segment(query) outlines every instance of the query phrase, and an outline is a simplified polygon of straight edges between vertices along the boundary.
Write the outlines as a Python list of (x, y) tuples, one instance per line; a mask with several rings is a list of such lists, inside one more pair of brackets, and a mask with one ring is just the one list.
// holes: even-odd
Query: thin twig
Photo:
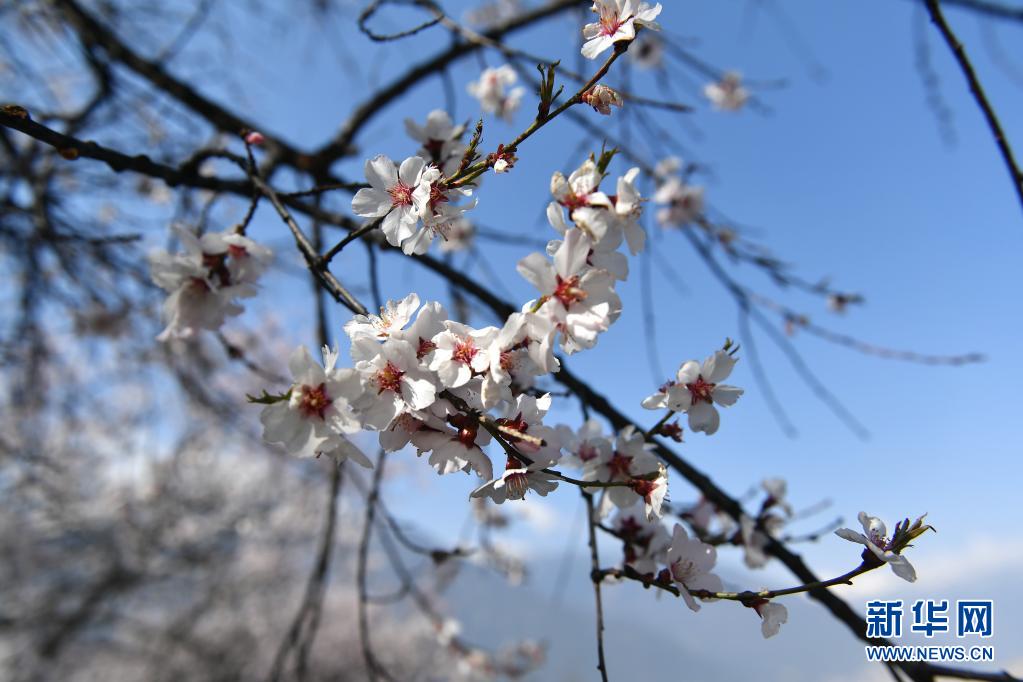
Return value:
[(601, 587), (602, 576), (600, 574), (598, 548), (595, 530), (596, 522), (593, 499), (591, 494), (583, 492), (583, 496), (586, 502), (587, 508), (588, 533), (591, 563), (591, 578), (594, 588), (596, 611), (596, 631), (598, 662), (598, 668), (603, 682), (608, 681), (604, 649), (604, 626)]
[(963, 46), (953, 32), (944, 17), (938, 0), (925, 0), (925, 5), (930, 15), (932, 22), (936, 25), (966, 78), (971, 92), (982, 112), (1005, 162), (1021, 205), (1023, 208), (1023, 175), (996, 114), (983, 89)]

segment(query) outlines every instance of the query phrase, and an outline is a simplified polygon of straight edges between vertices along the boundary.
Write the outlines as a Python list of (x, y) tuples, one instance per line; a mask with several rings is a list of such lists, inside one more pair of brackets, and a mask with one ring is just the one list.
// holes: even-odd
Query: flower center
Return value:
[(248, 252), (244, 247), (232, 244), (228, 246), (228, 252), (229, 256), (236, 259), (240, 259), (248, 256)]
[(514, 369), (516, 365), (516, 358), (513, 352), (510, 348), (509, 350), (505, 350), (500, 353), (500, 360), (499, 362), (500, 368), (506, 372), (511, 373)]
[(208, 270), (210, 275), (217, 277), (222, 287), (230, 286), (231, 282), (230, 273), (226, 265), (227, 254), (211, 254), (203, 253), (202, 259), (204, 265)]
[(396, 184), (389, 188), (388, 191), (392, 199), (392, 206), (405, 206), (412, 205), (412, 200), (413, 188), (406, 185), (399, 180)]
[(456, 343), (452, 352), (452, 360), (463, 364), (470, 365), (474, 357), (480, 351), (475, 346), (472, 338), (466, 338)]
[(652, 493), (659, 485), (654, 481), (638, 479), (632, 482), (631, 488), (647, 502), (650, 502)]
[(324, 382), (314, 387), (306, 385), (302, 387), (302, 397), (299, 405), (299, 409), (306, 418), (317, 417), (322, 420), (325, 419), (325, 412), (332, 402), (332, 399), (327, 395)]
[(570, 190), (560, 201), (559, 203), (567, 208), (571, 211), (588, 206), (588, 193), (582, 194), (577, 194)]
[(584, 462), (592, 460), (598, 457), (599, 454), (597, 449), (587, 441), (580, 446), (577, 454), (580, 460)]
[(523, 499), (528, 491), (528, 477), (526, 473), (521, 471), (510, 474), (507, 474), (504, 478), (504, 484), (507, 494), (507, 499)]
[(630, 469), (633, 458), (616, 451), (608, 463), (609, 470), (613, 478), (618, 479), (631, 477)]
[(680, 559), (671, 565), (671, 572), (674, 579), (683, 584), (694, 577), (696, 573), (695, 567), (692, 561), (687, 559)]
[(695, 382), (687, 384), (686, 387), (690, 392), (693, 404), (700, 402), (713, 403), (712, 394), (716, 384), (706, 382), (700, 374)]
[(421, 360), (436, 348), (436, 344), (430, 340), (420, 337), (417, 350), (417, 359)]
[(385, 367), (379, 371), (375, 376), (376, 383), (378, 387), (378, 395), (387, 390), (396, 393), (400, 393), (401, 380), (405, 373), (395, 366), (392, 362), (388, 361)]
[(431, 210), (435, 209), (437, 205), (448, 202), (449, 198), (445, 192), (444, 188), (438, 183), (436, 183), (432, 185), (431, 184), (429, 206)]
[(599, 22), (601, 29), (601, 35), (609, 37), (613, 37), (618, 31), (624, 22), (621, 21), (617, 11), (601, 14)]
[(575, 303), (583, 301), (587, 296), (587, 292), (579, 287), (580, 278), (578, 275), (565, 279), (558, 275), (556, 277), (556, 287), (553, 293), (553, 297), (557, 299), (563, 304), (566, 309)]

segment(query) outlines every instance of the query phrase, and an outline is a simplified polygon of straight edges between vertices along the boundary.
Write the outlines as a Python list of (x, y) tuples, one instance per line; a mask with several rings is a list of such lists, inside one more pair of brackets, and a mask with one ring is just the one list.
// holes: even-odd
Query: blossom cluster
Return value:
[(640, 169), (633, 168), (617, 181), (617, 194), (609, 196), (599, 189), (605, 173), (591, 157), (567, 178), (558, 171), (552, 177), (550, 189), (554, 201), (548, 204), (547, 215), (550, 225), (564, 237), (548, 243), (546, 255), (534, 252), (519, 262), (517, 271), (539, 290), (541, 296), (525, 306), (552, 322), (560, 334), (561, 347), (569, 354), (593, 347), (599, 334), (607, 330), (620, 316), (621, 302), (614, 288), (617, 281), (624, 281), (628, 275), (628, 259), (617, 250), (625, 240), (633, 256), (644, 248), (645, 233), (639, 222), (643, 201), (635, 185)]
[[(624, 544), (624, 574), (678, 594), (692, 611), (700, 610), (699, 599), (729, 598), (715, 569), (718, 543), (742, 546), (747, 567), (764, 567), (773, 541), (793, 515), (784, 479), (763, 480), (765, 498), (756, 516), (727, 516), (707, 499), (681, 513), (670, 534), (661, 519), (669, 509), (667, 468), (657, 455), (653, 435), (682, 440), (682, 427), (670, 418), (685, 414), (690, 431), (713, 435), (721, 428), (718, 408), (734, 406), (744, 391), (726, 383), (738, 359), (730, 341), (703, 361), (684, 361), (672, 378), (641, 402), (644, 409), (669, 411), (648, 433), (630, 424), (609, 433), (599, 421), (588, 420), (577, 428), (549, 422), (553, 396), (538, 387), (540, 378), (560, 370), (556, 347), (568, 355), (592, 347), (620, 316), (623, 307), (616, 286), (630, 275), (627, 252), (634, 256), (644, 250), (647, 236), (640, 222), (645, 203), (638, 186), (640, 168), (632, 168), (616, 180), (613, 194), (602, 189), (614, 151), (587, 159), (569, 175), (552, 174), (546, 218), (559, 237), (518, 261), (517, 270), (539, 293), (495, 326), (474, 327), (450, 318), (443, 305), (411, 293), (382, 307), (378, 314), (357, 314), (344, 325), (351, 363), (340, 363), (340, 349), (322, 348), (322, 364), (302, 345), (289, 356), (290, 385), (285, 392), (249, 398), (262, 406), (263, 439), (300, 458), (321, 456), (373, 466), (353, 438), (364, 431), (376, 432), (380, 449), (388, 453), (411, 447), (440, 475), (471, 473), (481, 479), (469, 495), (476, 504), (524, 499), (530, 491), (544, 497), (567, 481), (597, 500), (596, 514)], [(399, 163), (382, 154), (365, 161), (366, 183), (352, 198), (352, 211), (380, 229), (388, 243), (409, 255), (425, 253), (438, 235), (445, 251), (467, 247), (474, 231), (465, 214), (477, 205), (473, 195), (481, 171), (506, 172), (514, 166), (516, 148), (500, 148), (472, 169), (482, 127), (468, 145), (462, 140), (467, 130), (438, 109), (423, 124), (406, 119), (406, 130), (419, 149)], [(272, 253), (237, 231), (197, 235), (178, 228), (184, 253), (155, 252), (150, 259), (154, 281), (169, 294), (164, 306), (167, 326), (159, 338), (186, 337), (201, 329), (214, 330), (243, 309), (236, 300), (252, 296)], [(656, 29), (661, 6), (635, 0), (595, 0), (592, 7), (599, 20), (585, 26), (582, 55), (592, 59), (618, 43), (634, 40), (639, 28)], [(657, 219), (662, 226), (705, 225), (703, 189), (689, 184), (680, 161), (668, 159), (655, 170)], [(837, 535), (864, 546), (863, 567), (890, 565), (899, 577), (912, 581), (916, 572), (900, 552), (929, 525), (900, 523), (890, 539), (881, 520), (860, 513), (864, 534), (841, 528)], [(468, 89), (485, 111), (510, 120), (525, 93), (510, 65), (486, 70)], [(729, 74), (704, 92), (718, 108), (739, 110), (749, 97), (737, 74)], [(788, 619), (785, 607), (764, 597), (742, 601), (761, 618), (763, 635), (771, 638)], [(604, 115), (624, 100), (607, 86), (593, 85), (576, 97)], [(446, 646), (457, 639), (453, 629), (441, 626), (437, 636)], [(503, 472), (495, 469), (495, 453), (504, 461)], [(244, 139), (251, 145), (262, 142), (251, 134)]]
[(157, 338), (163, 342), (172, 338), (188, 338), (200, 330), (218, 330), (227, 318), (241, 314), (243, 308), (236, 300), (257, 295), (256, 282), (272, 260), (272, 251), (235, 231), (207, 232), (199, 236), (181, 226), (172, 228), (185, 251), (177, 253), (160, 250), (153, 251), (149, 257), (151, 275), (155, 283), (169, 294), (162, 309), (166, 327)]

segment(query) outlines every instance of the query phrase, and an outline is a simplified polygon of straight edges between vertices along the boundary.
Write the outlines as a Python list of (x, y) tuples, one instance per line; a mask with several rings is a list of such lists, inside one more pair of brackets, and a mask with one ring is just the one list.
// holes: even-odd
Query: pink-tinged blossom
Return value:
[(453, 321), (446, 321), (445, 330), (433, 338), (434, 350), (429, 367), (431, 371), (436, 372), (441, 384), (446, 387), (453, 388), (466, 384), (473, 375), (482, 373), (489, 368), (488, 350), (499, 330), (494, 327), (488, 327), (478, 330)]
[[(535, 464), (539, 465), (537, 469), (547, 468), (558, 462), (561, 456), (560, 446), (562, 441), (556, 430), (543, 424), (543, 420), (551, 406), (552, 400), (549, 393), (538, 398), (524, 394), (517, 397), (515, 403), (507, 406), (502, 417), (498, 418), (495, 422), (503, 429), (502, 438)], [(520, 437), (516, 433), (523, 434), (542, 441), (542, 445)]]
[(707, 84), (704, 88), (704, 94), (718, 110), (737, 111), (745, 105), (749, 98), (749, 91), (741, 85), (741, 75), (736, 72), (727, 72), (722, 77), (720, 81)]
[[(575, 222), (574, 226), (565, 220), (563, 208), (557, 202), (551, 202), (547, 209), (547, 216), (552, 227), (564, 235), (575, 228), (579, 229), (593, 242), (586, 261), (589, 266), (606, 271), (622, 282), (627, 279), (629, 270), (627, 257), (617, 251), (622, 241), (622, 232), (614, 215), (610, 210), (585, 207), (573, 211)], [(564, 242), (559, 240), (553, 240), (547, 244), (547, 255), (553, 257)], [(603, 235), (599, 240), (595, 240), (595, 234)]]
[(743, 393), (743, 389), (719, 383), (729, 376), (737, 360), (724, 351), (718, 350), (701, 364), (693, 360), (687, 361), (680, 368), (674, 381), (666, 383), (659, 392), (646, 398), (641, 405), (648, 409), (669, 409), (676, 412), (686, 412), (690, 430), (712, 435), (719, 429), (720, 417), (715, 405), (728, 407), (734, 404)]
[(386, 155), (378, 155), (365, 163), (365, 175), (371, 187), (358, 190), (352, 201), (352, 211), (358, 215), (369, 218), (383, 218), (382, 229), (388, 242), (394, 246), (398, 246), (414, 234), (416, 224), (428, 209), (431, 190), (431, 180), (437, 177), (428, 174), (424, 175), (427, 165), (425, 160), (418, 156), (409, 157), (402, 162), (400, 168)]
[(576, 432), (566, 425), (559, 425), (557, 429), (564, 449), (569, 454), (561, 459), (561, 466), (577, 469), (584, 469), (592, 462), (609, 461), (614, 448), (611, 439), (605, 435), (604, 428), (601, 422), (595, 419), (588, 419)]
[(700, 500), (681, 515), (699, 535), (707, 536), (716, 533), (723, 536), (732, 536), (736, 529), (736, 525), (731, 516), (721, 510), (712, 502), (705, 497), (701, 496)]
[[(553, 173), (550, 185), (550, 190), (554, 200), (569, 210), (571, 217), (575, 220), (574, 212), (584, 207), (590, 207), (611, 208), (611, 203), (607, 195), (599, 191), (599, 185), (603, 177), (593, 159), (588, 159), (567, 178), (560, 171)], [(604, 234), (598, 234), (595, 238), (599, 240)]]
[(786, 607), (782, 604), (773, 601), (763, 600), (751, 606), (762, 619), (761, 628), (762, 634), (765, 639), (770, 638), (778, 634), (782, 625), (788, 622), (788, 612)]
[(443, 241), (447, 240), (456, 223), (462, 220), (465, 212), (475, 207), (476, 201), (460, 205), (456, 203), (471, 196), (472, 190), (468, 188), (447, 188), (440, 183), (440, 173), (436, 168), (431, 166), (423, 174), (424, 182), (430, 183), (430, 199), (422, 215), (423, 220), (412, 236), (402, 242), (401, 249), (407, 255), (420, 255), (427, 252), (434, 238), (439, 236)]
[(591, 9), (598, 15), (598, 21), (584, 26), (583, 35), (586, 40), (581, 50), (583, 56), (592, 60), (619, 41), (632, 41), (636, 36), (636, 29), (640, 27), (659, 30), (659, 25), (654, 21), (662, 9), (660, 2), (652, 7), (647, 3), (634, 0), (595, 0)]
[[(560, 440), (556, 430), (543, 425), (542, 421), (551, 405), (551, 394), (546, 394), (538, 398), (521, 394), (514, 404), (509, 405), (501, 418), (496, 419), (496, 423), (501, 430), (502, 439), (523, 455), (524, 460), (509, 454), (505, 473), (497, 479), (489, 481), (472, 493), (472, 497), (488, 497), (499, 504), (507, 499), (523, 499), (528, 490), (532, 490), (544, 497), (558, 486), (557, 477), (541, 471), (556, 464), (560, 458)], [(530, 439), (539, 439), (541, 443), (534, 442)]]
[(426, 426), (426, 421), (410, 413), (402, 413), (395, 418), (387, 428), (379, 432), (379, 445), (385, 452), (396, 452), (409, 444), (414, 434)]
[(527, 304), (537, 308), (533, 312), (549, 317), (561, 332), (561, 346), (569, 354), (595, 345), (598, 335), (607, 329), (621, 314), (621, 302), (613, 287), (615, 278), (606, 271), (591, 267), (586, 263), (593, 243), (579, 230), (570, 230), (554, 257), (553, 264), (541, 254), (533, 253), (520, 261), (517, 268), (520, 274), (534, 285), (543, 294), (542, 303)]
[[(630, 483), (630, 486), (615, 486), (607, 489), (606, 500), (618, 508), (628, 508), (640, 501), (644, 503), (648, 516), (652, 518), (661, 514), (661, 505), (667, 491), (666, 469), (651, 452), (654, 445), (646, 442), (644, 434), (630, 425), (620, 431), (610, 456), (600, 456), (586, 463), (582, 478), (589, 481)], [(606, 504), (601, 507), (602, 516), (609, 510)]]
[(325, 363), (322, 367), (313, 359), (305, 347), (301, 346), (292, 353), (288, 363), (293, 379), (288, 398), (266, 406), (261, 413), (264, 440), (271, 443), (281, 443), (289, 454), (301, 457), (311, 457), (328, 453), (342, 461), (349, 457), (363, 466), (370, 467), (371, 463), (365, 455), (344, 436), (361, 430), (361, 424), (351, 411), (350, 402), (360, 394), (361, 386), (357, 373), (351, 369), (339, 369), (335, 367), (337, 355), (325, 347), (323, 351)]
[(582, 101), (593, 108), (594, 110), (603, 115), (610, 115), (612, 106), (622, 108), (624, 104), (622, 97), (618, 92), (611, 88), (602, 84), (599, 84), (592, 87), (581, 96)]
[(668, 549), (671, 543), (671, 537), (659, 519), (650, 519), (643, 505), (637, 504), (626, 509), (619, 510), (612, 523), (624, 545), (625, 562), (642, 575), (653, 576), (658, 572), (658, 567), (666, 563)]
[(408, 323), (412, 316), (419, 307), (421, 301), (416, 293), (410, 293), (406, 298), (400, 301), (389, 300), (386, 305), (381, 307), (379, 315), (365, 314), (356, 315), (344, 325), (344, 330), (351, 340), (363, 337), (371, 338), (375, 340), (382, 341), (390, 337), (393, 333), (401, 331)]
[(464, 125), (454, 125), (449, 114), (443, 110), (437, 109), (428, 114), (425, 125), (421, 126), (410, 118), (405, 118), (405, 128), (411, 138), (422, 144), (419, 155), (437, 167), (447, 176), (455, 172), (460, 164), (467, 146), (460, 141), (466, 129)]
[(485, 483), (471, 493), (472, 498), (488, 498), (496, 504), (500, 504), (508, 500), (522, 500), (530, 490), (543, 497), (558, 487), (558, 480), (556, 476), (539, 471), (543, 468), (539, 463), (532, 463), (527, 466), (513, 457), (509, 457), (506, 466), (505, 470), (501, 476)]
[(677, 177), (671, 177), (660, 186), (654, 195), (654, 202), (665, 206), (658, 210), (657, 217), (659, 223), (663, 226), (685, 226), (703, 215), (704, 207), (704, 188), (687, 184)]
[(486, 481), (493, 478), (493, 464), (482, 449), (491, 441), (491, 435), (472, 418), (463, 414), (453, 413), (448, 418), (450, 427), (442, 422), (433, 423), (416, 431), (411, 437), (412, 444), (422, 453), (430, 452), (429, 464), (441, 475), (471, 470)]
[(510, 65), (503, 65), (497, 68), (487, 68), (482, 72), (478, 81), (471, 82), (468, 86), (468, 91), (470, 95), (479, 100), (482, 110), (499, 116), (510, 122), (519, 107), (526, 88), (520, 87), (513, 87), (518, 79), (516, 72)]
[[(909, 582), (915, 582), (917, 577), (915, 569), (906, 558), (895, 550), (893, 539), (887, 536), (887, 528), (883, 521), (876, 517), (870, 516), (864, 512), (860, 512), (858, 518), (864, 531), (862, 534), (847, 528), (836, 529), (835, 534), (842, 538), (852, 542), (864, 545), (879, 560), (890, 565), (894, 573), (899, 577)], [(917, 525), (921, 524), (923, 517), (917, 520)]]
[(255, 282), (268, 265), (272, 257), (272, 251), (241, 235), (231, 232), (211, 232), (198, 237), (187, 229), (175, 225), (174, 229), (185, 251), (173, 254), (160, 250), (152, 252), (149, 257), (151, 275), (155, 283), (170, 294), (164, 303), (164, 318), (168, 325), (157, 338), (162, 341), (172, 338), (187, 338), (202, 330), (218, 330), (227, 317), (239, 315), (244, 309), (235, 301), (256, 295)]
[(549, 352), (554, 363), (553, 354), (550, 349), (554, 328), (549, 320), (532, 313), (515, 312), (511, 314), (487, 350), (488, 358), (488, 368), (483, 378), (481, 396), (484, 407), (490, 408), (501, 402), (512, 402), (515, 394), (532, 386), (535, 377), (549, 372), (542, 364), (547, 362), (546, 356)]
[(415, 353), (423, 368), (427, 368), (436, 346), (433, 340), (436, 336), (445, 330), (445, 323), (448, 319), (448, 315), (442, 304), (438, 302), (427, 302), (419, 310), (414, 321), (405, 329), (393, 333), (394, 338), (404, 340), (415, 349)]
[(691, 611), (699, 611), (700, 606), (689, 590), (704, 590), (714, 592), (722, 592), (723, 586), (720, 577), (710, 572), (714, 568), (716, 561), (716, 551), (714, 547), (688, 535), (683, 526), (675, 524), (667, 561), (668, 570), (672, 580), (677, 584), (682, 597)]
[(352, 342), (352, 357), (358, 359), (355, 366), (360, 376), (363, 388), (361, 397), (353, 403), (359, 418), (367, 429), (381, 430), (387, 428), (393, 419), (404, 411), (417, 411), (425, 409), (433, 403), (439, 390), (434, 376), (422, 369), (413, 346), (405, 341), (391, 338), (379, 343), (367, 337), (359, 337)]

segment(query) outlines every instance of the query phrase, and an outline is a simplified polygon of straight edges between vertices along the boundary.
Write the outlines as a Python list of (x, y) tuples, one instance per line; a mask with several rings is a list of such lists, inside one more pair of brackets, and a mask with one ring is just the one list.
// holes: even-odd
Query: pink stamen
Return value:
[(324, 382), (315, 387), (306, 385), (302, 387), (302, 396), (299, 405), (299, 409), (306, 418), (317, 417), (322, 420), (325, 419), (325, 412), (332, 402), (332, 399), (327, 395)]
[(385, 367), (376, 374), (375, 378), (378, 388), (378, 395), (387, 390), (396, 393), (400, 393), (401, 380), (405, 373), (395, 366), (392, 362), (388, 361)]

